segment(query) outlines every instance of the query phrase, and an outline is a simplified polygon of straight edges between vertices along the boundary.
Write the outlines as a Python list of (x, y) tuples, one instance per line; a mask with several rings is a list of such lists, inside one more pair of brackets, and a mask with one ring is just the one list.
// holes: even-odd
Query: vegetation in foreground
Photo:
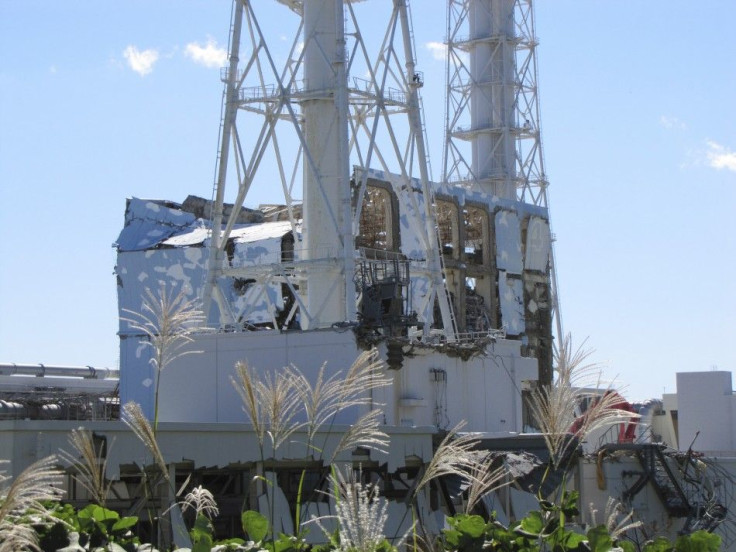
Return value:
[[(581, 528), (574, 523), (580, 514), (578, 493), (565, 489), (564, 481), (551, 498), (538, 496), (538, 509), (507, 526), (499, 522), (494, 514), (484, 517), (474, 513), (481, 496), (509, 482), (505, 469), (472, 452), (476, 444), (472, 436), (460, 434), (462, 424), (447, 433), (430, 461), (420, 469), (405, 504), (413, 522), (405, 535), (386, 535), (388, 501), (381, 497), (378, 485), (364, 482), (356, 472), (343, 473), (333, 466), (328, 491), (335, 506), (334, 516), (301, 520), (302, 496), (296, 503), (295, 534), (284, 534), (274, 528), (274, 506), (267, 479), (258, 475), (268, 501), (267, 515), (249, 509), (241, 514), (244, 539), (217, 540), (212, 521), (220, 512), (208, 489), (194, 486), (179, 502), (157, 516), (164, 521), (173, 507), (194, 512), (185, 547), (167, 549), (193, 552), (228, 551), (303, 552), (391, 552), (401, 549), (441, 552), (522, 551), (666, 552), (719, 551), (721, 537), (704, 531), (678, 537), (673, 543), (662, 536), (637, 546), (629, 535), (640, 525), (618, 504), (610, 503), (603, 523)], [(69, 441), (74, 452), (36, 462), (12, 481), (0, 471), (0, 552), (35, 550), (66, 552), (98, 551), (125, 552), (157, 550), (158, 543), (141, 543), (134, 530), (140, 519), (134, 516), (125, 517), (105, 507), (110, 482), (105, 479), (105, 461), (95, 449), (90, 432), (81, 428), (71, 433)], [(343, 376), (326, 377), (324, 367), (312, 382), (293, 366), (259, 376), (245, 364), (239, 362), (233, 382), (258, 439), (261, 460), (274, 455), (298, 430), (306, 435), (306, 450), (330, 467), (340, 452), (360, 448), (386, 450), (389, 438), (380, 428), (381, 411), (375, 408), (358, 420), (326, 458), (322, 458), (325, 444), (315, 442), (320, 431), (332, 428), (337, 413), (346, 408), (366, 406), (368, 391), (390, 383), (374, 350), (361, 355)], [(150, 451), (153, 467), (169, 485), (167, 464), (157, 444), (158, 392), (162, 370), (181, 353), (195, 326), (203, 320), (198, 309), (181, 295), (172, 298), (163, 287), (158, 296), (149, 292), (135, 327), (148, 334), (156, 376), (154, 425), (150, 424), (137, 403), (124, 405), (124, 420)], [(575, 380), (595, 368), (584, 364), (588, 353), (573, 351), (567, 338), (558, 351), (555, 383), (535, 394), (533, 408), (546, 439), (550, 455), (548, 472), (565, 468), (575, 407), (584, 397)], [(417, 521), (417, 501), (433, 480), (445, 476), (459, 477), (466, 483), (465, 511), (447, 518), (447, 527), (438, 535), (429, 535)], [(588, 412), (574, 436), (582, 440), (593, 429), (620, 421), (623, 414), (604, 393)], [(88, 491), (92, 503), (78, 510), (62, 500), (61, 482), (65, 471), (58, 467), (62, 460), (74, 466), (74, 478)], [(305, 540), (308, 531), (324, 531), (326, 544), (313, 546)]]

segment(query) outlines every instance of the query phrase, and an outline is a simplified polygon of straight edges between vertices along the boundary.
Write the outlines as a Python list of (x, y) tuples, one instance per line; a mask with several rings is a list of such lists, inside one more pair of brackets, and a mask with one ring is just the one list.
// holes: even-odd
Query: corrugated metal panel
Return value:
[(504, 270), (509, 273), (516, 274), (521, 274), (523, 268), (522, 264), (521, 235), (520, 222), (517, 213), (506, 210), (499, 210), (495, 216), (496, 248), (496, 263), (499, 270)]
[(527, 230), (525, 249), (524, 269), (545, 272), (548, 266), (550, 251), (550, 234), (549, 225), (547, 221), (539, 217), (530, 217)]
[[(128, 203), (125, 225), (116, 242), (119, 251), (139, 251), (153, 248), (160, 245), (170, 247), (183, 247), (203, 245), (209, 234), (209, 229), (204, 226), (204, 221), (197, 219), (191, 214), (156, 202), (131, 198)], [(255, 224), (233, 229), (230, 236), (237, 243), (250, 243), (273, 238), (280, 238), (291, 231), (291, 224), (287, 221)]]
[[(233, 229), (230, 236), (236, 243), (250, 243), (273, 238), (281, 238), (291, 231), (291, 224), (287, 221), (281, 221), (277, 222), (270, 222), (255, 224)], [(198, 245), (202, 245), (209, 236), (209, 228), (199, 227), (190, 230), (184, 233), (173, 236), (161, 242), (161, 245), (167, 246), (178, 247)]]
[(175, 247), (180, 247), (202, 245), (209, 235), (209, 228), (200, 227), (171, 237), (161, 242), (161, 245)]
[(148, 249), (168, 238), (185, 230), (196, 220), (194, 215), (167, 206), (155, 201), (137, 199), (132, 197), (128, 202), (125, 217), (125, 226), (116, 240), (116, 244), (119, 251), (138, 251)]
[(524, 307), (523, 300), (523, 287), (521, 279), (509, 276), (503, 271), (499, 271), (499, 295), (502, 319), (502, 324), (506, 331), (507, 335), (515, 336), (524, 333), (525, 329)]
[(272, 238), (280, 238), (291, 231), (291, 225), (289, 221), (280, 221), (276, 222), (269, 222), (251, 225), (233, 230), (231, 236), (236, 243), (249, 243)]

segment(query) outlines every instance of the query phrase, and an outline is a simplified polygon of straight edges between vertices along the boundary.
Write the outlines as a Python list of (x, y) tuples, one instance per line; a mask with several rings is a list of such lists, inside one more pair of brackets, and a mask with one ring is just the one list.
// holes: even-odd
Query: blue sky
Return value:
[[(736, 111), (732, 105), (736, 87), (736, 1), (646, 0), (538, 0), (536, 10), (542, 126), (564, 325), (578, 343), (586, 340), (607, 377), (625, 384), (629, 398), (640, 399), (675, 390), (675, 372), (736, 368), (736, 231)], [(62, 2), (0, 0), (0, 236), (0, 362), (117, 366), (115, 255), (111, 246), (122, 226), (126, 196), (182, 200), (189, 194), (211, 197), (220, 113), (219, 51), (226, 46), (231, 6), (229, 0), (130, 0), (114, 3), (85, 0)], [(412, 0), (418, 67), (426, 73), (423, 97), (435, 172), (440, 167), (444, 65), (430, 44), (445, 37), (445, 9), (442, 0)], [(284, 8), (271, 0), (264, 0), (277, 24)]]

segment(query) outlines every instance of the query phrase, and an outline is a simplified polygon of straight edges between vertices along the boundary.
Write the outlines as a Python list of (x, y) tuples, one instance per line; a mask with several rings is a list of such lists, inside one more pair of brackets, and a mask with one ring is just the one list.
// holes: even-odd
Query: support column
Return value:
[(305, 92), (306, 99), (301, 102), (305, 137), (303, 194), (304, 206), (304, 243), (306, 259), (324, 261), (310, 270), (307, 282), (307, 298), (311, 321), (302, 320), (302, 329), (327, 327), (336, 322), (354, 318), (355, 294), (352, 287), (354, 246), (352, 234), (348, 150), (348, 102), (346, 85), (344, 17), (342, 0), (305, 0), (303, 6), (305, 56), (304, 60)]
[(489, 193), (512, 200), (516, 198), (515, 181), (516, 172), (515, 161), (516, 144), (512, 129), (516, 126), (514, 101), (515, 95), (515, 54), (513, 40), (515, 34), (514, 17), (514, 0), (470, 0), (468, 16), (470, 35), (470, 62), (472, 86), (470, 99), (471, 125), (475, 135), (472, 141), (472, 169), (477, 178), (489, 188)]

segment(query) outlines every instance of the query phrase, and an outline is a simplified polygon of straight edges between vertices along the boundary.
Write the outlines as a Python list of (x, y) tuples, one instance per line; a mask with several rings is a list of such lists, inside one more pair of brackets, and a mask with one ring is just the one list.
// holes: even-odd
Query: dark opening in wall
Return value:
[(444, 256), (451, 258), (457, 258), (458, 244), (458, 226), (457, 207), (453, 203), (443, 200), (436, 200), (436, 213), (441, 250)]
[(483, 265), (487, 256), (486, 252), (488, 249), (488, 218), (487, 214), (483, 209), (468, 205), (463, 210), (464, 236), (464, 249), (465, 259), (467, 263), (477, 265)]
[(356, 239), (356, 246), (372, 249), (383, 250), (395, 250), (392, 215), (393, 211), (390, 191), (384, 188), (373, 186), (367, 186), (362, 205), (360, 220), (360, 231)]

